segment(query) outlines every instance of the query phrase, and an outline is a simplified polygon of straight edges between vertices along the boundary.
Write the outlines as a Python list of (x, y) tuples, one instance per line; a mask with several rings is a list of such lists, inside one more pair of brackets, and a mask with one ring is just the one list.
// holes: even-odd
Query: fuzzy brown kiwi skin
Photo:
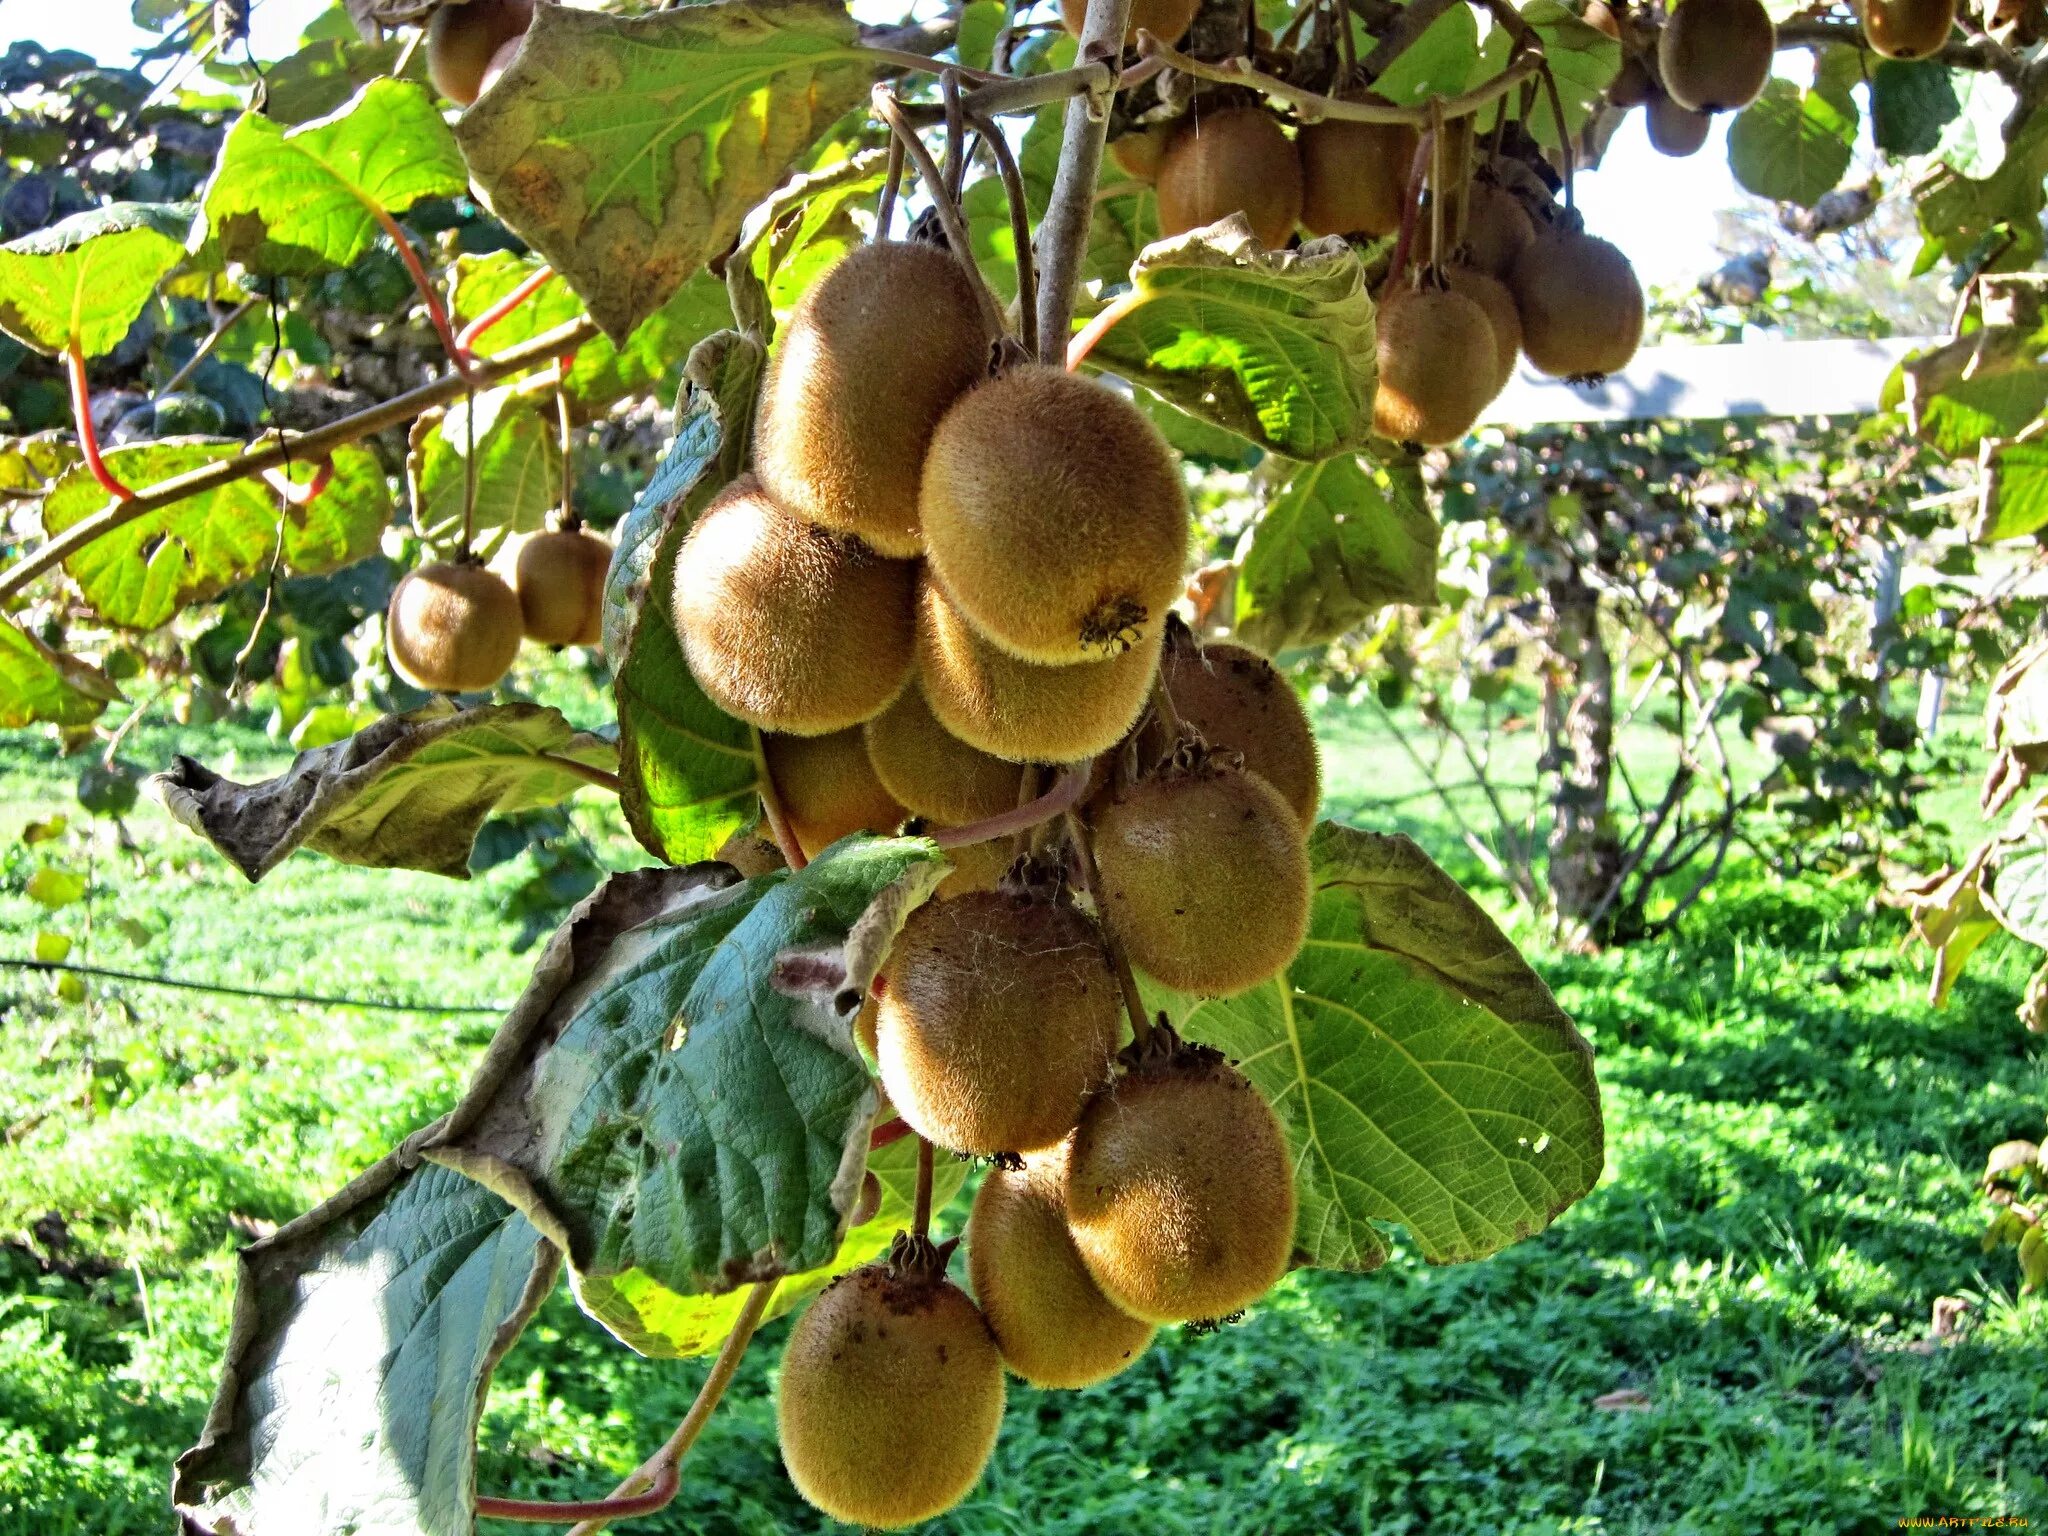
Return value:
[(540, 533), (522, 544), (515, 565), (514, 585), (520, 602), (525, 638), (551, 646), (594, 646), (601, 639), (603, 586), (613, 550), (605, 540), (578, 529)]
[(1654, 77), (1643, 55), (1631, 52), (1625, 54), (1619, 72), (1608, 90), (1607, 99), (1610, 105), (1624, 110), (1646, 104), (1657, 91)]
[[(1266, 657), (1233, 642), (1215, 641), (1199, 645), (1182, 629), (1170, 641), (1161, 663), (1161, 680), (1183, 725), (1199, 733), (1210, 746), (1239, 753), (1247, 770), (1259, 774), (1283, 796), (1305, 829), (1313, 824), (1321, 793), (1320, 757), (1311, 722), (1292, 686)], [(1174, 742), (1164, 723), (1155, 717), (1139, 735), (1139, 762), (1156, 765), (1171, 752)]]
[(1148, 183), (1155, 181), (1166, 150), (1179, 126), (1174, 123), (1162, 123), (1143, 127), (1122, 135), (1106, 145), (1108, 152), (1116, 167), (1129, 177)]
[(909, 811), (952, 826), (980, 822), (1012, 809), (1019, 803), (1022, 771), (1018, 765), (974, 748), (948, 732), (933, 714), (920, 687), (907, 687), (893, 704), (863, 727), (867, 751), (880, 784)]
[(905, 820), (904, 808), (891, 796), (874, 773), (860, 729), (854, 728), (815, 737), (800, 737), (764, 732), (762, 739), (763, 758), (790, 831), (807, 859), (815, 858), (832, 843), (855, 832), (887, 834)]
[[(1451, 254), (1464, 264), (1504, 279), (1522, 252), (1537, 238), (1534, 223), (1519, 197), (1507, 188), (1489, 179), (1474, 179), (1466, 190), (1465, 226), (1462, 244)], [(1426, 236), (1422, 243), (1425, 259), (1433, 248)]]
[(439, 94), (461, 106), (472, 105), (486, 84), (485, 76), (502, 46), (524, 35), (533, 18), (533, 0), (470, 0), (461, 4), (445, 4), (435, 11), (426, 28), (426, 52), (429, 77)]
[[(1200, 0), (1133, 0), (1125, 38), (1126, 45), (1133, 44), (1140, 29), (1151, 32), (1169, 46), (1179, 42), (1189, 30), (1200, 7)], [(1079, 38), (1085, 18), (1086, 0), (1061, 0), (1061, 19), (1066, 31)]]
[(1032, 1151), (1055, 1144), (1071, 1131), (1086, 1098), (1107, 1076), (1121, 1020), (1119, 994), (1097, 923), (1065, 902), (1007, 887), (926, 903), (913, 913), (898, 936), (881, 974), (876, 1019), (876, 1051), (882, 1083), (903, 1120), (933, 1143), (970, 1156)]
[(1285, 969), (1307, 935), (1312, 880), (1301, 822), (1287, 801), (1261, 778), (1232, 765), (1228, 754), (1197, 752), (1191, 765), (1177, 760), (1143, 778), (1095, 812), (1094, 848), (1100, 879), (1096, 891), (1104, 918), (1135, 964), (1171, 988), (1209, 995), (1231, 995), (1262, 983)]
[(1375, 431), (1393, 441), (1437, 445), (1454, 442), (1466, 435), (1499, 389), (1496, 336), (1481, 307), (1460, 293), (1425, 286), (1419, 289), (1399, 289), (1382, 301), (1378, 324), (1379, 387), (1375, 398)]
[(1522, 319), (1524, 354), (1539, 371), (1555, 377), (1599, 377), (1626, 367), (1640, 341), (1646, 314), (1641, 286), (1624, 253), (1604, 239), (1554, 226), (1519, 259), (1509, 284)]
[(1182, 592), (1191, 524), (1178, 458), (1136, 406), (1093, 379), (1041, 364), (1026, 364), (968, 392), (943, 418), (926, 459), (920, 501), (930, 566), (959, 609), (996, 645), (1021, 659), (1057, 665), (1099, 660), (1125, 649), (1163, 625), (1167, 608)]
[(1327, 119), (1301, 127), (1295, 143), (1302, 168), (1303, 192), (1300, 224), (1311, 235), (1386, 235), (1398, 230), (1409, 172), (1419, 136), (1417, 130), (1405, 124), (1376, 124)]
[(1156, 1327), (1123, 1312), (1104, 1295), (1085, 1265), (1069, 1231), (1065, 1211), (1066, 1146), (1023, 1159), (1021, 1167), (992, 1169), (977, 1194), (967, 1228), (969, 1270), (974, 1290), (1010, 1371), (1041, 1388), (1073, 1389), (1096, 1385), (1130, 1367), (1150, 1345)]
[(909, 559), (923, 553), (917, 498), (923, 462), (938, 421), (957, 398), (986, 375), (991, 347), (974, 293), (959, 262), (941, 246), (887, 241), (857, 248), (804, 294), (772, 355), (762, 394), (754, 463), (762, 483), (786, 510), (833, 531), (858, 537), (883, 555)]
[(1295, 148), (1271, 116), (1251, 107), (1191, 111), (1164, 154), (1156, 182), (1161, 235), (1174, 236), (1242, 212), (1259, 243), (1274, 251), (1285, 246), (1302, 214), (1303, 184), (1301, 164)]
[(493, 687), (509, 672), (524, 634), (518, 598), (506, 582), (481, 566), (438, 562), (421, 565), (402, 579), (393, 593), (386, 613), (390, 659), (403, 678), (424, 689), (456, 693), (481, 691)]
[(1759, 95), (1770, 74), (1776, 43), (1776, 28), (1760, 0), (1681, 0), (1662, 29), (1658, 41), (1658, 77), (1666, 93), (1680, 105), (1697, 112), (1733, 111), (1747, 105)]
[(1135, 647), (1111, 659), (1068, 666), (1043, 666), (1018, 659), (993, 645), (963, 616), (934, 581), (927, 576), (918, 595), (916, 648), (919, 685), (931, 710), (945, 730), (981, 751), (1011, 762), (1076, 762), (1112, 748), (1137, 720), (1148, 699), (1161, 648), (1163, 631), (1156, 628)]
[(1285, 1137), (1271, 1109), (1250, 1082), (1213, 1052), (1181, 1046), (1168, 1060), (1135, 1068), (1091, 1102), (1077, 1130), (1067, 1166), (1066, 1197), (1070, 1233), (1090, 1273), (1113, 1304), (1136, 1317), (1162, 1323), (1225, 1316), (1258, 1300), (1284, 1275), (1292, 1250), (1297, 1199)]
[(930, 1518), (957, 1504), (977, 1483), (997, 1440), (1005, 1398), (1001, 1357), (986, 1322), (967, 1294), (938, 1276), (901, 1272), (879, 1263), (843, 1275), (823, 1292), (793, 1327), (783, 1358), (777, 1412), (783, 1459), (795, 1486), (809, 1502), (838, 1521), (892, 1530)]
[(1659, 90), (1653, 93), (1645, 105), (1645, 125), (1651, 144), (1659, 152), (1672, 158), (1686, 158), (1698, 152), (1704, 145), (1711, 132), (1711, 115), (1687, 109)]
[(1856, 8), (1866, 41), (1874, 51), (1887, 58), (1906, 60), (1921, 59), (1936, 52), (1946, 44), (1957, 20), (1956, 0), (1856, 0)]
[(672, 610), (685, 655), (700, 686), (718, 707), (763, 729), (799, 735), (820, 735), (861, 724), (888, 706), (910, 679), (914, 642), (915, 562), (884, 559), (858, 541), (826, 532), (782, 509), (753, 476), (744, 476), (722, 491), (697, 519), (676, 558)]
[(1472, 301), (1485, 315), (1494, 338), (1496, 368), (1493, 381), (1495, 397), (1511, 379), (1520, 354), (1522, 333), (1520, 317), (1512, 294), (1502, 280), (1478, 268), (1457, 264), (1444, 269), (1442, 273), (1447, 289)]

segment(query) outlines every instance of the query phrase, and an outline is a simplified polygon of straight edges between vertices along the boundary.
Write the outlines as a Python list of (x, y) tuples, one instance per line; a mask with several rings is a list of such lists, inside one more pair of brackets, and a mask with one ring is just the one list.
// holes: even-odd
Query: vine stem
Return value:
[(1147, 303), (1153, 295), (1144, 290), (1133, 288), (1094, 316), (1072, 338), (1065, 353), (1065, 365), (1068, 371), (1076, 371), (1111, 328)]
[(474, 360), (474, 345), (483, 335), (521, 307), (554, 275), (553, 267), (543, 264), (504, 296), (487, 308), (456, 335), (454, 345), (465, 360)]
[(1090, 763), (1083, 763), (1068, 769), (1046, 793), (1014, 809), (975, 823), (937, 830), (931, 836), (939, 848), (955, 848), (1015, 835), (1070, 811), (1081, 799), (1090, 780)]
[(970, 236), (958, 207), (948, 193), (946, 179), (887, 86), (877, 84), (870, 97), (874, 111), (892, 130), (923, 180), (953, 252), (976, 295), (977, 303), (990, 336), (1001, 336), (1006, 329), (1000, 307), (974, 259)]
[(470, 378), (453, 372), (399, 396), (318, 429), (298, 434), (278, 433), (261, 448), (149, 486), (57, 535), (0, 573), (0, 602), (14, 597), (34, 579), (88, 545), (148, 513), (289, 463), (295, 455), (314, 460), (377, 432), (409, 422), (425, 410), (448, 402), (476, 386), (553, 361), (561, 352), (599, 335), (597, 323), (586, 316), (477, 365)]
[[(1347, 101), (1302, 89), (1256, 69), (1242, 58), (1213, 64), (1179, 52), (1142, 29), (1137, 42), (1142, 57), (1159, 59), (1178, 72), (1221, 83), (1247, 87), (1293, 107), (1305, 122), (1324, 118), (1427, 128), (1431, 117), (1430, 108), (1402, 107), (1383, 102)], [(1539, 54), (1526, 54), (1489, 81), (1459, 95), (1441, 99), (1441, 109), (1446, 120), (1471, 115), (1537, 74), (1542, 61)]]
[(253, 296), (239, 304), (224, 318), (218, 321), (207, 337), (202, 340), (191, 356), (156, 393), (158, 397), (177, 391), (216, 348), (227, 332), (249, 314), (263, 301)]
[[(1101, 925), (1105, 947), (1122, 996), (1124, 1007), (1131, 1024), (1134, 1043), (1141, 1044), (1149, 1037), (1151, 1026), (1128, 955), (1105, 920)], [(1102, 911), (1099, 870), (1096, 863), (1089, 829), (1077, 814), (1069, 812), (1067, 816), (1070, 839), (1075, 849), (1083, 888), (1095, 902), (1099, 918)]]
[(770, 835), (791, 871), (799, 871), (807, 866), (808, 860), (790, 826), (780, 796), (767, 763), (762, 735), (758, 727), (749, 726), (749, 734), (756, 767), (757, 793)]
[(90, 473), (100, 486), (119, 502), (131, 502), (137, 494), (113, 475), (104, 461), (92, 415), (85, 361), (80, 343), (75, 337), (66, 344), (65, 357), (73, 410), (82, 451)]
[(996, 162), (1003, 183), (1016, 255), (1020, 333), (1026, 351), (1036, 357), (1039, 351), (1037, 323), (1035, 263), (1032, 250), (1028, 203), (1019, 165), (1006, 140), (989, 119), (969, 113), (966, 120), (978, 132)]
[(620, 776), (563, 755), (545, 752), (535, 754), (537, 760), (594, 786), (606, 789), (615, 794), (622, 794), (623, 784)]
[(477, 1498), (475, 1511), (479, 1516), (526, 1520), (578, 1520), (567, 1536), (595, 1536), (611, 1520), (655, 1512), (672, 1500), (680, 1484), (680, 1465), (730, 1384), (745, 1351), (764, 1316), (779, 1282), (769, 1279), (754, 1284), (693, 1403), (670, 1438), (617, 1486), (610, 1498), (584, 1505), (555, 1505), (526, 1501)]
[(1389, 263), (1388, 274), (1382, 289), (1382, 296), (1391, 296), (1403, 276), (1414, 240), (1423, 188), (1434, 153), (1434, 135), (1426, 132), (1419, 139), (1412, 161), (1402, 212), (1401, 225)]
[(919, 1238), (928, 1238), (932, 1213), (934, 1172), (934, 1151), (932, 1142), (920, 1135), (918, 1139), (918, 1160), (913, 1219), (913, 1234)]
[(1120, 77), (1114, 63), (1121, 57), (1132, 0), (1088, 0), (1076, 55), (1084, 64), (1102, 70), (1103, 83), (1070, 101), (1065, 112), (1060, 160), (1039, 234), (1038, 334), (1041, 360), (1057, 364), (1064, 360), (1094, 211), (1094, 199), (1108, 128), (1109, 111)]
[(369, 211), (393, 242), (424, 304), (445, 352), (458, 372), (467, 374), (470, 364), (455, 335), (446, 309), (408, 236), (389, 213), (374, 204)]

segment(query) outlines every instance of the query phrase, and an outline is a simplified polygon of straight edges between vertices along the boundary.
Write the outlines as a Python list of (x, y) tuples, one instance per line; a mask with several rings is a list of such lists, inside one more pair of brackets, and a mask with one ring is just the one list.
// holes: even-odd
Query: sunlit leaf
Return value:
[(84, 356), (95, 357), (112, 349), (124, 338), (161, 280), (183, 259), (194, 210), (187, 204), (112, 203), (82, 212), (0, 247), (0, 330), (40, 352), (58, 353), (75, 341)]
[(0, 728), (12, 729), (40, 722), (69, 726), (86, 725), (122, 695), (117, 685), (98, 669), (78, 658), (59, 652), (4, 618), (0, 618)]
[[(406, 466), (415, 528), (426, 543), (443, 547), (455, 546), (467, 525), (472, 532), (534, 532), (561, 500), (561, 463), (558, 424), (542, 398), (504, 386), (418, 417), (413, 426)], [(464, 515), (471, 491), (469, 462), (474, 451), (473, 507)]]
[(1756, 101), (1738, 113), (1728, 132), (1729, 163), (1738, 183), (1746, 190), (1763, 198), (1809, 206), (1836, 187), (1851, 163), (1859, 120), (1852, 99), (1819, 89), (1802, 89), (1787, 79), (1772, 78)]

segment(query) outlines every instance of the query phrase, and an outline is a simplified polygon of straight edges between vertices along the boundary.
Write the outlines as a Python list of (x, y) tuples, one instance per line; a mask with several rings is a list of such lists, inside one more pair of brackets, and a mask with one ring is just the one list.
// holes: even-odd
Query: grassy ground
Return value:
[[(1895, 921), (1850, 891), (1775, 887), (1754, 874), (1733, 878), (1661, 949), (1542, 964), (1598, 1049), (1611, 1137), (1608, 1179), (1549, 1232), (1485, 1264), (1431, 1271), (1405, 1252), (1374, 1276), (1296, 1275), (1244, 1322), (1209, 1338), (1168, 1337), (1123, 1379), (1083, 1395), (1015, 1390), (997, 1461), (978, 1495), (935, 1529), (950, 1532), (1833, 1532), (1887, 1529), (1912, 1514), (2048, 1516), (2048, 1302), (2014, 1300), (2011, 1253), (1982, 1257), (1971, 1184), (1990, 1144), (2041, 1130), (2048, 1052), (2012, 1020), (2028, 956), (1993, 953), (1937, 1016)], [(490, 1016), (297, 1007), (100, 983), (84, 1007), (60, 1003), (47, 976), (0, 973), (0, 1532), (161, 1532), (166, 1464), (197, 1433), (225, 1326), (235, 1217), (289, 1218), (449, 1102), (488, 1035)], [(527, 870), (524, 856), (467, 884), (350, 870), (301, 854), (254, 890), (145, 800), (121, 849), (105, 829), (26, 847), (23, 826), (68, 807), (75, 767), (21, 733), (0, 738), (0, 955), (21, 956), (44, 927), (84, 941), (94, 963), (220, 982), (450, 1005), (508, 1000), (523, 980), (505, 909)], [(683, 1411), (703, 1368), (630, 1358), (556, 1296), (502, 1368), (485, 1420), (485, 1487), (585, 1497), (639, 1459)], [(770, 1327), (692, 1461), (678, 1505), (632, 1529), (708, 1535), (820, 1529), (777, 1469), (771, 1395), (783, 1323)], [(1372, 714), (1328, 719), (1335, 807), (1401, 791), (1399, 759)], [(203, 735), (139, 729), (123, 755), (152, 767), (182, 749), (252, 778), (280, 761), (261, 733), (217, 727)], [(90, 900), (46, 916), (24, 892), (45, 864), (91, 873)], [(1960, 1342), (1928, 1344), (1929, 1307), (1944, 1294), (1975, 1303)], [(594, 804), (579, 817), (598, 845), (624, 856), (615, 821)]]

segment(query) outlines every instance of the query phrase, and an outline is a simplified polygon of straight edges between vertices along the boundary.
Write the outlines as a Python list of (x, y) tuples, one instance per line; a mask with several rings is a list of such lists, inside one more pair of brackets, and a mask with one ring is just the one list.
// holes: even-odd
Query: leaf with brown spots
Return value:
[(777, 186), (828, 126), (861, 100), (874, 74), (844, 7), (821, 0), (788, 0), (771, 6), (722, 0), (622, 18), (563, 6), (542, 6), (514, 63), (462, 118), (456, 130), (474, 178), (498, 214), (561, 272), (608, 333), (621, 340), (734, 239), (748, 210)]

